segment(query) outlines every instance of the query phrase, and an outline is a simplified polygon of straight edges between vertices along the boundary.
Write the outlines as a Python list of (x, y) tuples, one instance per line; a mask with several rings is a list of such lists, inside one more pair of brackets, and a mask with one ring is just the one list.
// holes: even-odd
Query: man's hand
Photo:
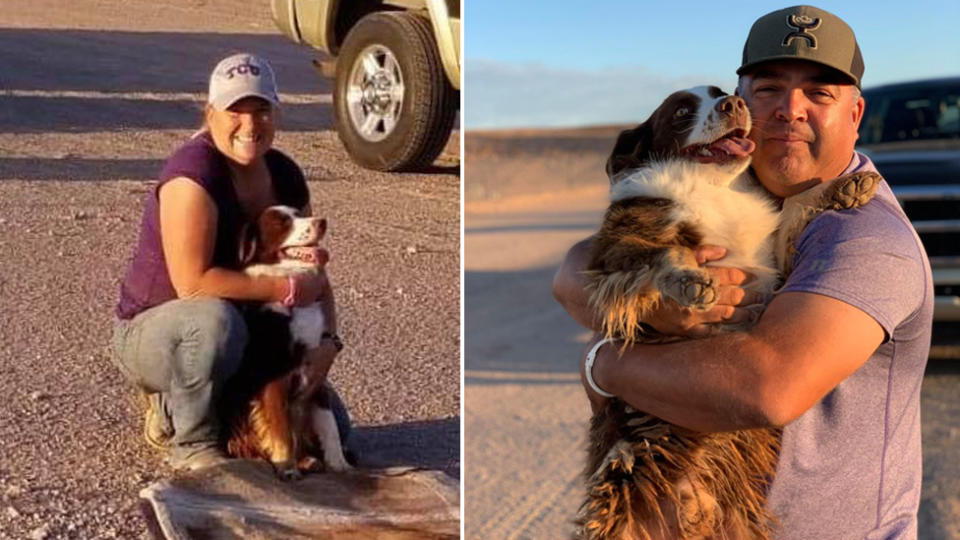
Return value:
[[(719, 285), (719, 298), (714, 307), (704, 312), (683, 308), (671, 299), (665, 298), (661, 301), (659, 308), (643, 320), (663, 335), (697, 338), (710, 335), (715, 323), (732, 324), (748, 321), (757, 316), (758, 311), (747, 309), (747, 306), (762, 304), (766, 301), (762, 294), (746, 290), (741, 287), (752, 280), (754, 276), (737, 268), (715, 266), (704, 268)], [(726, 252), (726, 248), (715, 246), (702, 246), (695, 251), (697, 262), (702, 266), (711, 261), (722, 259)]]
[[(739, 269), (727, 267), (706, 267), (706, 271), (718, 282), (720, 294), (716, 305), (708, 311), (700, 312), (681, 307), (672, 300), (665, 299), (657, 310), (645, 317), (643, 322), (651, 326), (662, 334), (673, 336), (701, 337), (711, 334), (711, 323), (737, 323), (749, 320), (756, 312), (745, 307), (764, 303), (766, 299), (759, 293), (745, 291), (741, 286), (751, 280), (753, 276)], [(554, 279), (553, 288), (554, 296), (577, 322), (588, 328), (599, 331), (601, 318), (591, 309), (585, 288), (586, 282), (582, 272), (588, 262), (590, 238), (576, 244), (569, 251)], [(696, 259), (701, 265), (721, 259), (727, 253), (725, 248), (714, 246), (702, 246), (696, 250)]]

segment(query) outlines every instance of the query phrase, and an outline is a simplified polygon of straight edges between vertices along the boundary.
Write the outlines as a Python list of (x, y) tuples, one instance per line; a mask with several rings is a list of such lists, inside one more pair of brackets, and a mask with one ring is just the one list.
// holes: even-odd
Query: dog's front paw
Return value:
[(718, 301), (718, 288), (714, 280), (704, 271), (697, 269), (685, 269), (671, 272), (662, 275), (657, 284), (661, 294), (676, 301), (680, 306), (700, 310), (708, 310)]
[(326, 464), (327, 470), (331, 472), (346, 472), (351, 471), (355, 468), (343, 459), (339, 461), (335, 461), (331, 463)]
[(864, 205), (872, 199), (879, 185), (881, 178), (879, 174), (868, 171), (863, 171), (850, 174), (839, 178), (834, 181), (823, 196), (824, 207), (830, 209), (841, 210), (859, 207)]
[(279, 479), (283, 481), (296, 481), (302, 479), (303, 474), (292, 461), (284, 461), (280, 462), (272, 463), (276, 474)]
[(279, 478), (284, 481), (297, 481), (303, 478), (303, 473), (295, 467), (291, 469), (287, 469), (279, 470), (278, 473)]

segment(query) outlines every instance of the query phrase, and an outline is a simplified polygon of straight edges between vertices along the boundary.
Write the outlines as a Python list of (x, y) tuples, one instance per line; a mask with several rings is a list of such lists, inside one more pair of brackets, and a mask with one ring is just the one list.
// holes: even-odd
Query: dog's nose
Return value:
[(744, 100), (738, 96), (727, 96), (716, 103), (715, 110), (718, 112), (731, 115), (746, 110), (746, 106)]

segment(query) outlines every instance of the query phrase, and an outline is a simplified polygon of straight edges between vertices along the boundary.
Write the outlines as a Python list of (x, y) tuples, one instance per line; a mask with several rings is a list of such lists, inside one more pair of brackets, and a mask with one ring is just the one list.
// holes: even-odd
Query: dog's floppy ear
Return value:
[(245, 223), (241, 227), (238, 244), (238, 259), (241, 266), (246, 266), (252, 262), (257, 251), (257, 228), (256, 224)]
[(622, 131), (619, 135), (612, 151), (606, 163), (606, 172), (611, 183), (616, 183), (617, 175), (625, 169), (639, 167), (649, 159), (649, 152), (652, 147), (653, 135), (652, 127), (649, 121), (641, 124), (635, 128)]

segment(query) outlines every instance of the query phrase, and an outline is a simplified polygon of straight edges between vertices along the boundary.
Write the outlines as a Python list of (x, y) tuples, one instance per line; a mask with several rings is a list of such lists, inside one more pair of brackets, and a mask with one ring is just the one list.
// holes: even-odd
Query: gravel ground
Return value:
[(347, 346), (331, 373), (359, 427), (356, 444), (377, 462), (412, 463), (438, 468), (459, 477), (459, 346), (460, 308), (459, 135), (455, 133), (431, 174), (384, 175), (359, 169), (348, 158), (332, 130), (328, 83), (317, 77), (310, 63), (312, 52), (276, 34), (266, 0), (251, 8), (242, 0), (100, 1), (6, 0), (0, 19), (0, 299), (0, 510), (0, 538), (146, 538), (144, 523), (137, 505), (137, 492), (151, 482), (173, 473), (141, 439), (142, 411), (137, 395), (111, 364), (109, 345), (118, 286), (136, 238), (143, 196), (149, 191), (164, 159), (198, 124), (208, 71), (223, 55), (239, 50), (257, 51), (273, 61), (285, 107), (276, 146), (296, 159), (307, 172), (315, 213), (329, 219), (328, 239), (333, 259), (329, 268), (338, 298), (341, 332)]

